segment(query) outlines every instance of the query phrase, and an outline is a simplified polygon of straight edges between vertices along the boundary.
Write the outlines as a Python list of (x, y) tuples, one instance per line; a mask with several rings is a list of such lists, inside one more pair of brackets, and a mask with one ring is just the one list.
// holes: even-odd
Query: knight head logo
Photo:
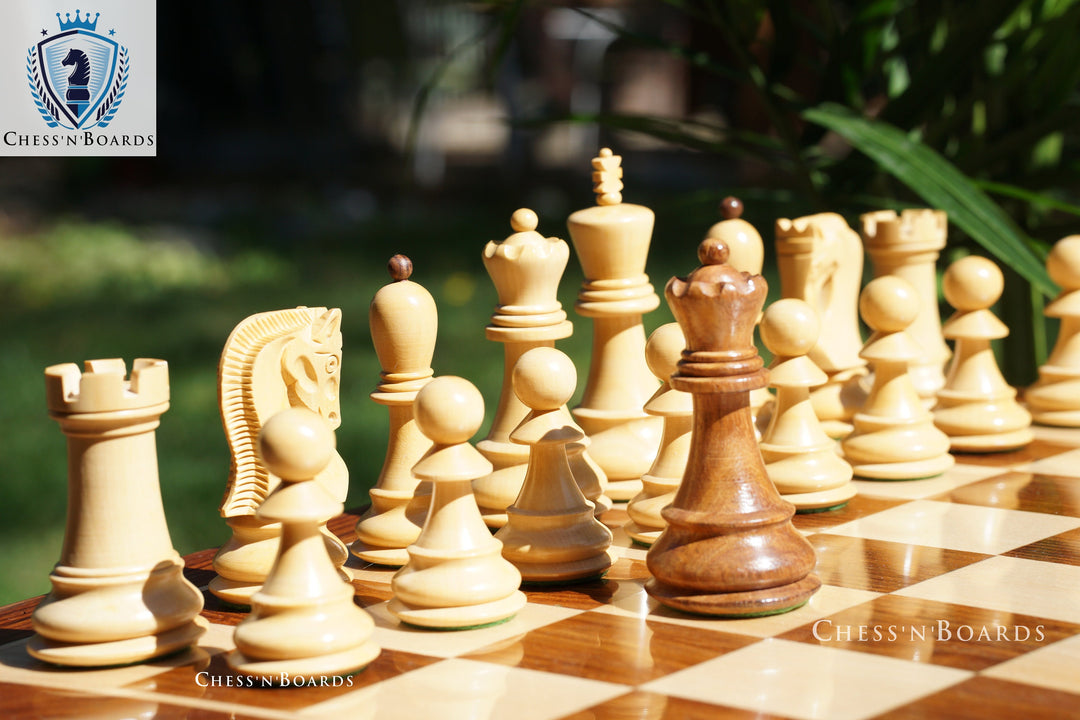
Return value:
[(82, 15), (77, 8), (74, 20), (68, 12), (64, 18), (56, 12), (60, 32), (50, 36), (44, 28), (41, 33), (47, 37), (28, 49), (26, 69), (29, 88), (34, 102), (43, 120), (49, 127), (71, 129), (106, 128), (120, 107), (126, 89), (129, 69), (128, 50), (110, 37), (116, 34), (114, 28), (108, 31), (109, 37), (96, 32), (100, 13)]

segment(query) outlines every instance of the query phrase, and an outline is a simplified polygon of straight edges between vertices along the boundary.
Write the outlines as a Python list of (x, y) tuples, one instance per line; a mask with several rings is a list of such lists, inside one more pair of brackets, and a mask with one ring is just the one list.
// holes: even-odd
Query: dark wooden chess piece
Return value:
[(649, 551), (646, 563), (654, 578), (645, 586), (650, 595), (663, 604), (682, 611), (718, 616), (746, 617), (781, 613), (803, 605), (821, 584), (811, 572), (816, 562), (813, 547), (790, 523), (795, 508), (780, 497), (767, 475), (756, 441), (749, 403), (750, 390), (767, 386), (767, 373), (752, 341), (754, 325), (764, 304), (768, 288), (763, 277), (741, 272), (727, 265), (728, 249), (721, 240), (708, 237), (697, 249), (702, 265), (685, 278), (671, 278), (664, 293), (687, 341), (671, 386), (693, 394), (694, 412), (693, 437), (686, 471), (673, 503), (661, 513), (669, 525)]

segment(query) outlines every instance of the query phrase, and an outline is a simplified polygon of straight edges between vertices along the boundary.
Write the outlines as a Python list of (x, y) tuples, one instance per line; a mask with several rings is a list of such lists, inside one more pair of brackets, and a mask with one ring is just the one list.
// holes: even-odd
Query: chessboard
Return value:
[[(1053, 718), (1080, 717), (1080, 430), (1040, 427), (1033, 443), (1019, 452), (958, 456), (956, 465), (938, 478), (899, 482), (857, 481), (858, 495), (840, 510), (795, 516), (794, 523), (818, 551), (817, 573), (824, 585), (803, 608), (774, 616), (733, 620), (686, 615), (657, 605), (645, 592), (646, 554), (618, 529), (627, 517), (619, 505), (602, 518), (615, 532), (617, 561), (602, 579), (581, 584), (527, 589), (529, 604), (508, 623), (461, 631), (430, 631), (402, 625), (386, 610), (393, 570), (349, 561), (357, 600), (374, 617), (381, 654), (362, 672), (317, 686), (263, 686), (230, 673), (223, 657), (244, 614), (224, 606), (208, 591), (213, 548), (187, 557), (187, 577), (204, 590), (209, 629), (197, 649), (148, 663), (107, 669), (73, 670), (44, 665), (26, 654), (31, 614), (39, 599), (31, 599), (0, 609), (0, 718), (199, 718), (203, 720), (313, 718), (511, 718), (518, 720), (646, 718)], [(344, 514), (330, 528), (349, 543), (357, 515)]]

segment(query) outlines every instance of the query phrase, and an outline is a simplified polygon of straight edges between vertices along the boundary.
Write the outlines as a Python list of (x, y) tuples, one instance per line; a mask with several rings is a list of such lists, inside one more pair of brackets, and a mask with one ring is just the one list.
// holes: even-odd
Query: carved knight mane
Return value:
[[(223, 518), (253, 514), (277, 482), (258, 458), (256, 442), (263, 423), (279, 410), (300, 405), (318, 413), (335, 429), (341, 422), (337, 393), (341, 354), (340, 309), (298, 307), (252, 315), (237, 325), (227, 340), (219, 365), (219, 406), (231, 457), (229, 482), (220, 510)], [(327, 470), (339, 475), (344, 470), (344, 464), (338, 455)]]

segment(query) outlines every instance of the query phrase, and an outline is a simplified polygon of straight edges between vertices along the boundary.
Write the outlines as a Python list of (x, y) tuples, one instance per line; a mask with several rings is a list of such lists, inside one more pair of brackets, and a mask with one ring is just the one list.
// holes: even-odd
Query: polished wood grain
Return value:
[(1080, 482), (1077, 478), (1024, 472), (1009, 472), (960, 487), (930, 499), (945, 500), (950, 502), (1060, 515), (1080, 517)]
[(1076, 448), (1046, 440), (1036, 439), (1026, 446), (1010, 452), (990, 453), (968, 453), (956, 452), (957, 462), (967, 465), (975, 465), (993, 467), (1011, 467), (1046, 458)]
[(756, 711), (715, 705), (643, 691), (634, 691), (561, 719), (564, 720), (787, 720), (782, 716)]
[(915, 546), (899, 543), (819, 533), (809, 538), (817, 553), (818, 561), (815, 571), (825, 584), (876, 592), (892, 592), (985, 559), (991, 556), (978, 553), (923, 546)]
[(1069, 565), (1080, 566), (1080, 529), (1076, 529), (1041, 540), (1005, 553), (1006, 556), (1016, 557)]
[(949, 718), (953, 720), (987, 720), (991, 718), (1022, 718), (1026, 720), (1061, 720), (1080, 717), (1080, 709), (1076, 695), (985, 677), (975, 677), (969, 680), (920, 700), (879, 716), (874, 720), (923, 720), (927, 718)]
[(638, 685), (756, 642), (756, 638), (714, 630), (704, 630), (663, 622), (643, 622), (639, 619), (599, 613), (584, 613), (530, 632), (519, 643), (520, 653), (508, 661), (504, 653), (491, 657), (485, 652), (464, 657), (514, 665), (521, 668), (566, 674), (597, 680), (632, 685)]
[(800, 513), (793, 517), (792, 522), (797, 529), (804, 532), (819, 532), (902, 504), (906, 501), (857, 495), (840, 508), (824, 512)]

